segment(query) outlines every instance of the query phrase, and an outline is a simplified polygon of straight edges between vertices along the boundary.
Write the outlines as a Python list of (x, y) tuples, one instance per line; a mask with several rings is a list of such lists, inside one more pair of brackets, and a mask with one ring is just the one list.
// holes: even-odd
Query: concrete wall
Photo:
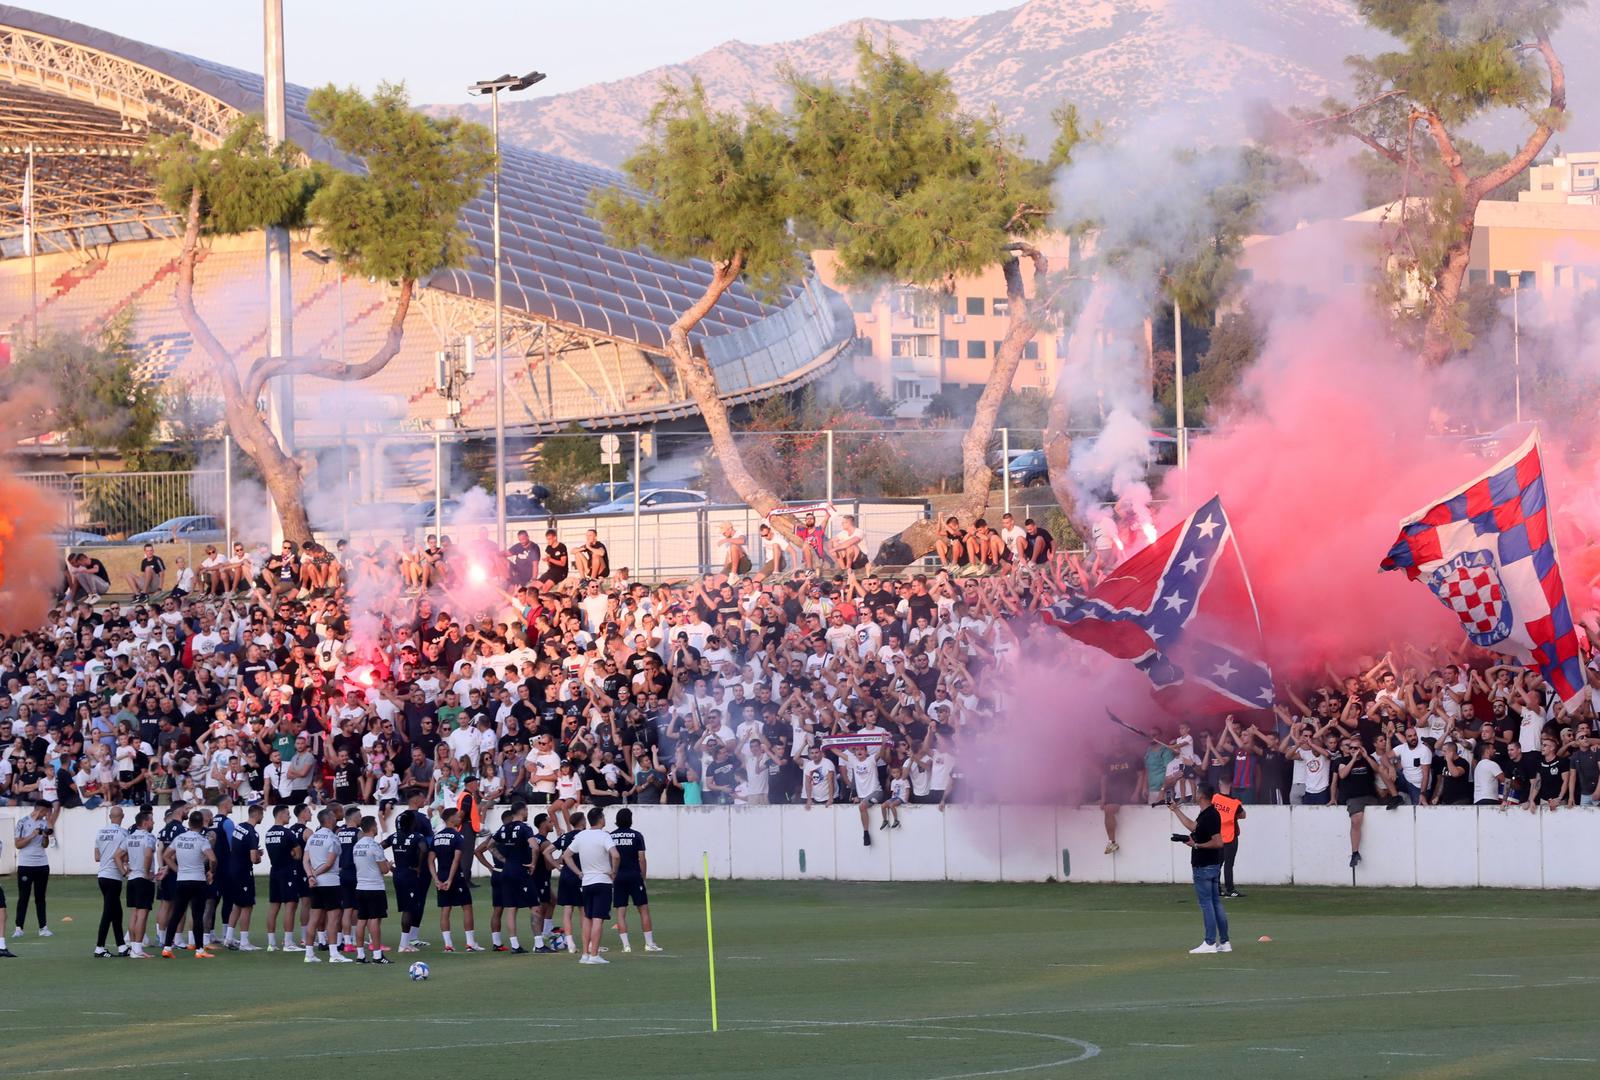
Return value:
[[(646, 835), (650, 875), (656, 878), (699, 878), (708, 858), (712, 877), (750, 880), (981, 881), (1061, 881), (1167, 883), (1188, 881), (1188, 849), (1169, 840), (1174, 821), (1163, 808), (1125, 807), (1118, 814), (1119, 852), (1106, 856), (1101, 812), (1097, 808), (1000, 806), (904, 809), (900, 830), (878, 831), (875, 813), (871, 847), (863, 846), (856, 808), (808, 809), (801, 807), (644, 807), (634, 807), (635, 825)], [(1235, 874), (1240, 885), (1274, 884), (1600, 889), (1600, 811), (1574, 808), (1555, 812), (1446, 807), (1368, 811), (1362, 846), (1364, 862), (1352, 875), (1348, 865), (1348, 817), (1340, 807), (1255, 807), (1243, 824)], [(58, 844), (51, 849), (51, 869), (64, 873), (93, 873), (93, 836), (106, 819), (101, 809), (64, 811), (58, 823)], [(0, 807), (0, 874), (15, 868), (14, 819), (26, 811)], [(498, 811), (490, 813), (486, 831), (498, 824)]]

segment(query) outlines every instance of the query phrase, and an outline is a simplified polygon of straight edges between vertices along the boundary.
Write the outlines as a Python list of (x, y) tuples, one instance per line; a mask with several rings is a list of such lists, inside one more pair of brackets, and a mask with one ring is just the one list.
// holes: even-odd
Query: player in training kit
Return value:
[(121, 824), (124, 816), (123, 807), (114, 805), (108, 809), (108, 824), (97, 832), (94, 844), (94, 855), (98, 864), (97, 881), (102, 897), (102, 910), (93, 957), (106, 959), (112, 955), (106, 948), (107, 930), (114, 931), (118, 954), (125, 955), (128, 951), (123, 932), (122, 890), (128, 867), (126, 849), (129, 834)]
[[(187, 821), (187, 828), (166, 847), (163, 856), (168, 872), (175, 877), (175, 893), (171, 915), (165, 930), (162, 958), (172, 958), (178, 926), (186, 914), (191, 919), (191, 926), (203, 926), (204, 910), (216, 863), (212, 842), (205, 833), (205, 816), (198, 811), (191, 811)], [(211, 959), (213, 954), (201, 947), (194, 952), (195, 959)]]
[[(16, 954), (9, 950), (7, 943), (6, 927), (7, 905), (3, 885), (0, 885), (0, 959), (9, 958), (15, 958)], [(0, 850), (3, 850), (3, 845), (0, 845)]]
[(342, 913), (339, 864), (341, 847), (333, 828), (335, 817), (333, 810), (324, 808), (317, 815), (318, 828), (306, 839), (304, 856), (302, 860), (311, 889), (311, 913), (305, 928), (305, 963), (321, 962), (315, 953), (317, 933), (323, 931), (329, 952), (328, 961), (332, 963), (354, 962), (339, 953), (336, 938)]
[(205, 905), (202, 942), (203, 947), (210, 948), (215, 942), (215, 925), (220, 911), (223, 922), (227, 924), (231, 911), (231, 901), (225, 891), (225, 883), (231, 856), (231, 836), (234, 825), (229, 816), (233, 805), (230, 798), (222, 797), (216, 808), (201, 807), (205, 820), (205, 833), (212, 844), (215, 861), (214, 871), (207, 890), (207, 901)]
[(149, 810), (141, 810), (136, 814), (133, 830), (129, 833), (125, 847), (127, 863), (127, 879), (126, 902), (129, 913), (128, 938), (131, 958), (150, 958), (144, 950), (144, 940), (151, 910), (154, 904), (157, 842), (151, 831), (153, 816)]
[(302, 854), (299, 840), (290, 824), (290, 806), (281, 803), (274, 808), (274, 823), (267, 830), (262, 842), (269, 864), (269, 908), (267, 928), (267, 952), (276, 951), (275, 937), (279, 913), (285, 908), (282, 942), (285, 952), (293, 948), (293, 929), (296, 909), (300, 900), (299, 875), (296, 871)]
[(629, 903), (638, 908), (644, 937), (644, 948), (647, 953), (664, 951), (655, 943), (646, 887), (647, 861), (644, 836), (632, 827), (632, 811), (625, 806), (616, 813), (617, 826), (611, 834), (617, 850), (618, 863), (613, 892), (613, 900), (616, 911), (616, 924), (624, 953), (632, 952), (626, 915)]
[(298, 923), (301, 935), (297, 943), (299, 949), (309, 943), (305, 937), (305, 928), (309, 921), (311, 906), (311, 885), (305, 869), (303, 857), (306, 841), (316, 828), (312, 817), (313, 809), (310, 805), (301, 804), (293, 807), (294, 824), (289, 827), (301, 855), (292, 867), (295, 889), (300, 897), (298, 905)]
[[(157, 870), (156, 874), (158, 907), (157, 916), (157, 931), (161, 933), (173, 917), (177, 894), (177, 879), (175, 874), (168, 869), (166, 854), (175, 840), (185, 832), (184, 822), (187, 804), (176, 801), (169, 809), (165, 821), (157, 838)], [(193, 946), (193, 928), (190, 927), (188, 945)], [(178, 911), (177, 916), (181, 922), (185, 913)]]
[(427, 860), (429, 849), (427, 835), (417, 825), (418, 811), (407, 810), (400, 813), (396, 821), (396, 832), (389, 840), (396, 904), (401, 920), (401, 939), (398, 951), (402, 953), (417, 952), (416, 933), (421, 921), (427, 894)]
[(471, 893), (466, 879), (470, 872), (470, 855), (466, 839), (459, 829), (462, 814), (459, 809), (449, 809), (444, 815), (445, 828), (434, 835), (429, 853), (429, 872), (436, 890), (436, 901), (440, 911), (440, 927), (446, 952), (454, 952), (451, 927), (451, 910), (458, 907), (462, 909), (466, 943), (464, 949), (469, 952), (486, 951), (476, 943)]
[[(527, 954), (521, 946), (517, 931), (517, 911), (533, 907), (532, 863), (535, 856), (533, 829), (527, 824), (527, 806), (519, 800), (512, 803), (503, 817), (501, 826), (477, 849), (480, 863), (486, 848), (492, 848), (495, 861), (491, 869), (498, 869), (499, 879), (494, 901), (496, 906), (491, 926), (495, 951), (506, 951), (502, 939), (502, 928), (509, 939), (511, 953)], [(509, 927), (503, 925), (502, 915), (509, 912)]]
[(236, 822), (230, 843), (224, 885), (224, 895), (232, 907), (224, 933), (225, 947), (237, 951), (256, 951), (256, 947), (249, 941), (250, 926), (256, 899), (255, 867), (261, 859), (259, 827), (263, 816), (263, 808), (258, 804), (248, 807), (245, 823)]
[(553, 911), (554, 907), (551, 880), (553, 866), (549, 833), (553, 826), (549, 814), (541, 813), (533, 819), (532, 858), (533, 865), (530, 882), (532, 912), (530, 918), (534, 935), (534, 952), (559, 952), (560, 948), (545, 939), (554, 937)]
[[(369, 815), (360, 818), (358, 824), (360, 834), (353, 851), (356, 874), (357, 921), (354, 928), (357, 963), (390, 964), (382, 940), (382, 920), (388, 916), (387, 893), (383, 877), (393, 869), (377, 836), (378, 826), (376, 817)], [(373, 955), (370, 961), (367, 956), (368, 941)]]
[(563, 864), (581, 876), (581, 891), (583, 910), (583, 952), (579, 962), (586, 964), (608, 964), (601, 954), (600, 943), (605, 922), (611, 915), (614, 881), (619, 859), (613, 837), (605, 829), (604, 809), (593, 807), (587, 813), (588, 827), (572, 839), (563, 856)]
[(573, 934), (572, 919), (574, 908), (582, 908), (581, 874), (568, 866), (565, 860), (565, 853), (575, 838), (583, 831), (584, 818), (575, 812), (569, 819), (569, 824), (577, 823), (578, 828), (570, 828), (555, 839), (549, 846), (549, 857), (552, 868), (559, 868), (556, 880), (554, 904), (562, 910), (562, 933), (568, 953), (576, 953), (581, 939), (581, 924), (579, 934)]
[(39, 926), (38, 936), (49, 937), (54, 935), (47, 925), (46, 896), (50, 873), (48, 858), (48, 847), (51, 831), (48, 818), (49, 808), (44, 802), (34, 804), (27, 815), (17, 819), (15, 826), (16, 860), (19, 904), (12, 936), (23, 936), (31, 897), (36, 906)]
[[(334, 829), (341, 846), (339, 869), (341, 913), (337, 927), (326, 929), (330, 939), (347, 954), (354, 949), (353, 927), (357, 918), (356, 887), (356, 873), (354, 859), (354, 847), (360, 836), (360, 807), (351, 806), (342, 810), (342, 823)], [(341, 810), (336, 804), (333, 808), (338, 821)], [(333, 936), (336, 928), (338, 934), (337, 939)]]

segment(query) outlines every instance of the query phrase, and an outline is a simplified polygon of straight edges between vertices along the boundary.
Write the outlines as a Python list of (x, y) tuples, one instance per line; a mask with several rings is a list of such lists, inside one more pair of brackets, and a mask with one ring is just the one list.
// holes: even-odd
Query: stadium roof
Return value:
[[(620, 174), (539, 152), (504, 146), (502, 158), (502, 229), (504, 302), (508, 308), (657, 353), (665, 351), (669, 323), (707, 286), (712, 270), (704, 261), (673, 262), (643, 251), (612, 246), (586, 208), (595, 188), (625, 184)], [(55, 17), (0, 3), (0, 81), (91, 104), (134, 118), (133, 130), (189, 128), (214, 142), (240, 113), (259, 113), (263, 107), (263, 77)], [(838, 299), (811, 277), (764, 303), (742, 284), (735, 285), (698, 327), (693, 343), (716, 367), (765, 350), (785, 359), (780, 369), (804, 365), (850, 340), (853, 325)], [(435, 274), (428, 287), (479, 300), (492, 300), (491, 207), (487, 191), (462, 213), (476, 250), (463, 267)], [(286, 91), (289, 137), (312, 158), (343, 167), (352, 166), (319, 133), (306, 111), (307, 89), (290, 84)], [(63, 58), (69, 52), (115, 57), (125, 62), (122, 72), (108, 72), (103, 65)], [(50, 63), (26, 58), (54, 48)], [(15, 128), (4, 141), (16, 143)]]

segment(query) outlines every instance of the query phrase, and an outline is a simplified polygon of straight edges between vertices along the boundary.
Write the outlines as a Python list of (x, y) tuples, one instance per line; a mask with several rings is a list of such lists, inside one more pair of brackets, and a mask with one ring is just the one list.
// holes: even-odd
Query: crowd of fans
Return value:
[[(69, 562), (59, 603), (41, 629), (0, 642), (0, 800), (63, 805), (199, 803), (376, 803), (387, 812), (416, 792), (434, 812), (455, 806), (470, 783), (486, 806), (515, 799), (548, 808), (560, 829), (578, 805), (857, 802), (868, 844), (876, 805), (879, 829), (893, 827), (900, 804), (944, 804), (969, 792), (963, 778), (1014, 681), (1008, 678), (1031, 636), (1062, 642), (1038, 612), (1096, 576), (1034, 523), (1005, 516), (999, 530), (941, 525), (939, 569), (884, 578), (871, 572), (854, 521), (825, 530), (810, 517), (792, 538), (764, 525), (757, 559), (731, 524), (720, 529), (721, 573), (649, 586), (616, 566), (592, 529), (571, 550), (552, 529), (538, 545), (524, 531), (503, 551), (481, 529), (474, 539), (249, 549), (213, 547), (174, 574), (148, 551), (131, 600), (107, 600), (105, 568)], [(1340, 803), (1356, 816), (1370, 806), (1402, 803), (1591, 804), (1600, 796), (1600, 741), (1592, 731), (1593, 704), (1569, 715), (1532, 671), (1416, 651), (1310, 690), (1280, 689), (1277, 712), (1155, 733), (1143, 746), (1120, 745), (1104, 770), (1101, 798), (1111, 805), (1188, 797), (1201, 778), (1249, 803)]]

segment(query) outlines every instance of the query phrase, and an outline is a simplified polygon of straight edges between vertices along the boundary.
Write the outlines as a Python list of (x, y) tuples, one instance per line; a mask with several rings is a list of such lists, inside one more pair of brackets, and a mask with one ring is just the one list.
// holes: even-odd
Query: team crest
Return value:
[(1460, 553), (1431, 573), (1427, 583), (1441, 602), (1459, 617), (1470, 640), (1476, 645), (1487, 647), (1503, 641), (1511, 632), (1512, 614), (1493, 556), (1485, 550)]

